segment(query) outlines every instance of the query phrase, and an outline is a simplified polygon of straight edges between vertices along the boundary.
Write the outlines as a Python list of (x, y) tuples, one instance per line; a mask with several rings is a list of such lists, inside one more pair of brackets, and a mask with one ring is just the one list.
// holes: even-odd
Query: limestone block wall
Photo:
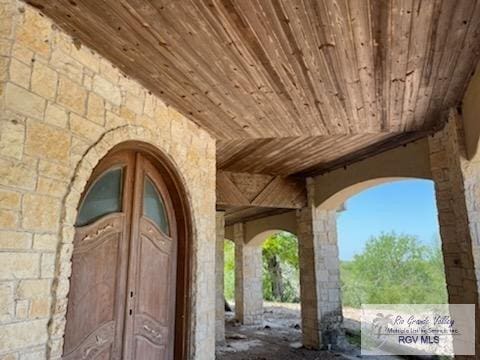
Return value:
[(15, 0), (0, 0), (0, 359), (57, 359), (61, 354), (71, 267), (70, 261), (77, 205), (81, 194), (95, 164), (116, 144), (130, 140), (137, 140), (152, 144), (167, 156), (178, 171), (187, 192), (193, 218), (193, 268), (191, 332), (191, 359), (210, 359), (214, 357), (215, 304), (215, 142), (207, 133), (155, 97), (136, 82), (123, 75), (107, 61), (61, 32), (51, 21), (23, 3)]
[(478, 294), (480, 274), (480, 161), (479, 155), (468, 161), (466, 155), (462, 119), (456, 111), (452, 111), (444, 128), (429, 139), (430, 159), (433, 179), (435, 183), (436, 196), (447, 287), (450, 304), (477, 304), (476, 339), (476, 351), (480, 354), (480, 325), (478, 317)]
[(224, 259), (225, 223), (224, 211), (216, 211), (216, 242), (215, 265), (216, 287), (216, 316), (215, 335), (216, 341), (220, 343), (225, 340), (225, 307), (224, 300)]
[(477, 286), (472, 251), (478, 254), (478, 246), (477, 223), (479, 219), (475, 216), (479, 203), (478, 194), (480, 193), (477, 185), (480, 178), (480, 162), (468, 162), (464, 157), (464, 146), (460, 119), (453, 113), (450, 117), (444, 129), (429, 139), (430, 157), (433, 178), (435, 182), (437, 206), (439, 213), (439, 219), (446, 273), (449, 298), (451, 303), (475, 303), (477, 296)]
[(315, 183), (313, 179), (307, 179), (308, 206), (297, 211), (297, 233), (299, 246), (301, 302), (303, 338), (303, 345), (310, 348), (321, 348), (330, 345), (336, 345), (342, 319), (342, 309), (340, 289), (340, 266), (336, 225), (337, 209), (325, 209), (315, 206)]
[(234, 224), (233, 237), (235, 245), (235, 313), (237, 320), (244, 324), (257, 324), (262, 322), (263, 316), (263, 312), (262, 265), (262, 247), (255, 244), (245, 244), (245, 231), (243, 222)]

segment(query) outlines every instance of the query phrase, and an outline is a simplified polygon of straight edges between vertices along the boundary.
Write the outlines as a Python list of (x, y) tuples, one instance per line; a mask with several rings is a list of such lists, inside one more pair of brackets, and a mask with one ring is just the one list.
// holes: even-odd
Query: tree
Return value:
[(235, 282), (235, 276), (234, 272), (235, 266), (235, 248), (234, 243), (226, 239), (224, 242), (224, 286), (224, 295), (227, 300), (234, 300)]
[(298, 243), (295, 236), (286, 232), (281, 232), (270, 237), (265, 241), (262, 248), (264, 273), (263, 271), (263, 285), (264, 299), (269, 300), (280, 301), (284, 302), (288, 301), (292, 302), (298, 300)]
[(363, 303), (379, 304), (406, 303), (445, 303), (447, 299), (442, 256), (438, 244), (424, 245), (415, 236), (403, 235), (398, 236), (394, 233), (383, 233), (379, 236), (370, 238), (367, 242), (364, 251), (349, 262), (341, 262), (341, 272), (343, 303), (348, 306), (358, 307)]

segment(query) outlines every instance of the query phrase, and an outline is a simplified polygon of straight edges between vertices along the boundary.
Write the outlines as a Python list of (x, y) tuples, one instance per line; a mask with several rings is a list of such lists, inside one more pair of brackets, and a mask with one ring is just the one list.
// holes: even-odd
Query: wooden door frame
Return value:
[(159, 172), (165, 183), (173, 205), (177, 229), (177, 265), (175, 319), (175, 331), (174, 360), (186, 360), (190, 358), (191, 330), (190, 332), (192, 299), (192, 251), (193, 237), (191, 211), (187, 193), (183, 182), (171, 160), (152, 145), (138, 141), (126, 141), (115, 146), (103, 157), (93, 171), (85, 187), (78, 206), (82, 203), (85, 194), (91, 184), (98, 176), (97, 168), (104, 167), (105, 162), (115, 154), (121, 151), (139, 152), (152, 163)]

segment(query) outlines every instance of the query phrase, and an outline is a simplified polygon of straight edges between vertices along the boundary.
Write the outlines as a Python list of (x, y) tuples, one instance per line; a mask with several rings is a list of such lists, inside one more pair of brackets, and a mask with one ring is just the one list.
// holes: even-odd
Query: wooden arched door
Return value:
[(79, 207), (72, 259), (72, 273), (68, 304), (63, 359), (123, 359), (168, 360), (173, 359), (174, 345), (177, 245), (177, 228), (173, 205), (165, 184), (153, 161), (143, 154), (130, 151), (123, 151), (111, 155), (97, 166), (83, 196)]

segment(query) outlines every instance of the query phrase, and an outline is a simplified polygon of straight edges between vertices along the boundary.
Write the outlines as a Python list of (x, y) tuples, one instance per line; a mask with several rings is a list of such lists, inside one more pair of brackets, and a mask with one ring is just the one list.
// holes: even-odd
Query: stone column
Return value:
[(336, 210), (328, 210), (316, 208), (314, 202), (314, 185), (312, 179), (307, 179), (307, 186), (309, 203), (307, 207), (297, 211), (297, 222), (299, 249), (300, 271), (301, 303), (303, 338), (304, 347), (318, 349), (323, 348), (329, 345), (335, 346), (340, 332), (340, 325), (342, 321), (342, 312), (340, 290), (339, 257), (337, 242), (336, 219)]
[(244, 231), (244, 223), (236, 223), (234, 227), (235, 257), (235, 311), (237, 320), (246, 325), (258, 324), (262, 322), (263, 306), (262, 276), (262, 251), (261, 246), (258, 246), (245, 244)]
[(451, 112), (447, 123), (444, 128), (429, 139), (430, 160), (433, 179), (435, 183), (436, 197), (444, 261), (449, 303), (456, 304), (477, 304), (476, 343), (476, 353), (480, 354), (479, 338), (480, 332), (479, 322), (478, 295), (480, 272), (480, 155), (476, 155), (473, 159), (467, 160), (465, 154), (463, 129), (461, 116), (455, 112)]
[(225, 230), (224, 211), (216, 211), (216, 254), (215, 258), (216, 286), (216, 327), (215, 325), (216, 342), (221, 343), (225, 341), (225, 319), (224, 296), (224, 239)]

